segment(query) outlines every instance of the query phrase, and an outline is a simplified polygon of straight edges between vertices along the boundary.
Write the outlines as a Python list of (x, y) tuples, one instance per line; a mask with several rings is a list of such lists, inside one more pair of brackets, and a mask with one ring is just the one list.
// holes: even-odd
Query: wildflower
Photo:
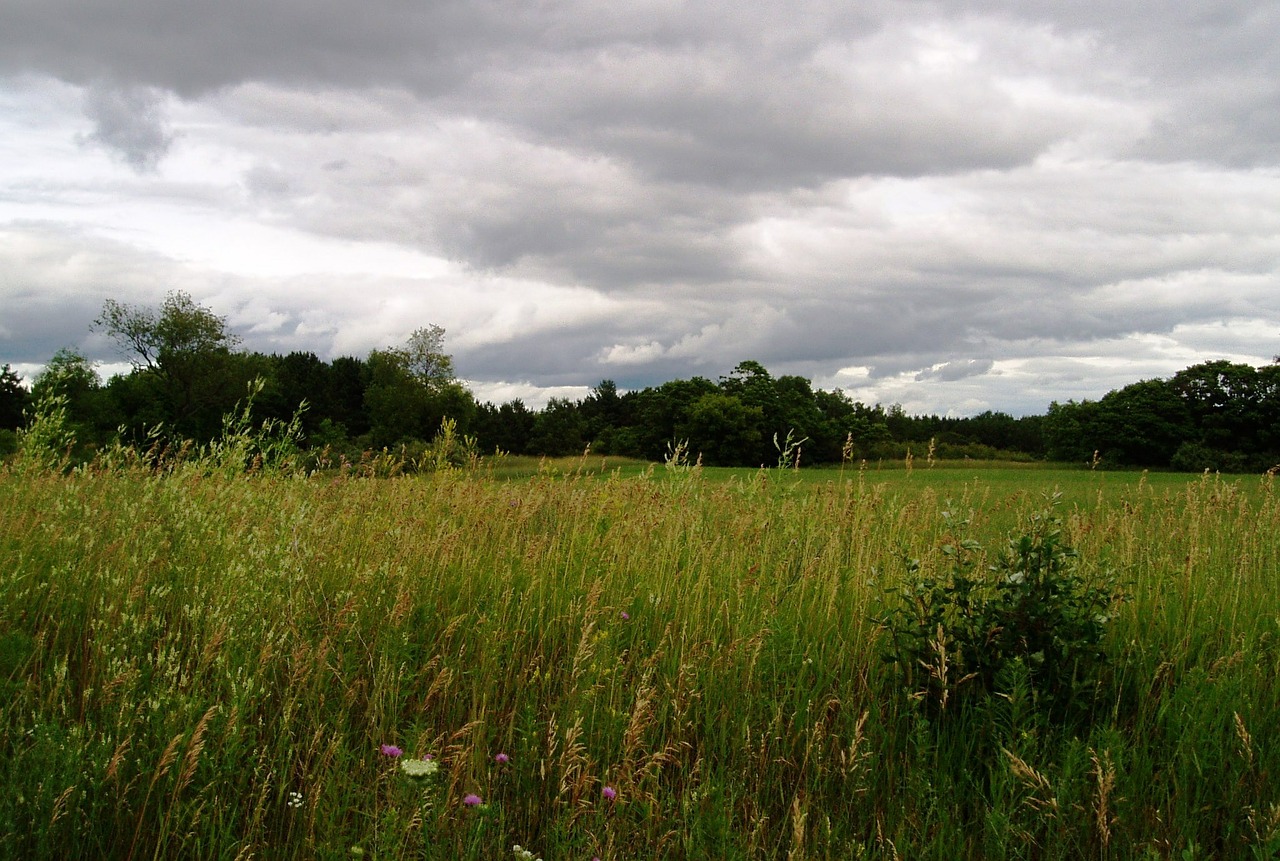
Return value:
[(301, 807), (304, 799), (302, 793), (297, 791), (290, 791), (288, 794), (288, 798), (286, 803), (289, 808), (296, 809)]
[(626, 611), (622, 611), (620, 614), (621, 621), (629, 621), (630, 617)]
[(418, 779), (433, 776), (439, 769), (439, 764), (429, 758), (425, 759), (406, 759), (401, 761), (400, 766), (402, 773), (411, 778)]
[(402, 749), (394, 745), (384, 744), (380, 748), (381, 754), (388, 757), (395, 758), (400, 757), (403, 753)]
[(494, 762), (498, 764), (505, 764), (509, 762), (510, 758), (506, 753), (500, 752), (494, 756)]
[(512, 846), (513, 856), (521, 861), (543, 861), (540, 857), (534, 855), (534, 853), (518, 844)]
[(605, 786), (602, 790), (602, 795), (606, 800), (611, 801), (615, 800), (617, 795), (616, 790), (609, 786)]
[(475, 807), (480, 805), (483, 803), (483, 799), (479, 796), (474, 794), (468, 794), (463, 799), (464, 806)]

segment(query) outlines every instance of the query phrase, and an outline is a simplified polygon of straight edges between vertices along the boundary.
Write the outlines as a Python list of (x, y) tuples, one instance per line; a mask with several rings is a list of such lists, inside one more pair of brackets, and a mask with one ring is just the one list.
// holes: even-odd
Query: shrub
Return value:
[(907, 563), (916, 577), (899, 590), (900, 603), (881, 620), (888, 635), (884, 658), (899, 667), (912, 698), (922, 703), (936, 717), (993, 694), (1008, 696), (1015, 687), (1026, 685), (1036, 706), (1056, 718), (1091, 702), (1106, 656), (1100, 645), (1121, 594), (1110, 574), (1093, 583), (1081, 573), (1077, 552), (1064, 542), (1059, 521), (1046, 511), (1033, 517), (1030, 532), (1010, 541), (986, 568), (979, 566), (982, 546), (967, 540), (942, 546), (951, 561), (952, 572), (943, 578), (919, 576), (919, 562)]
[(260, 377), (249, 383), (247, 397), (223, 417), (221, 434), (208, 445), (202, 459), (206, 467), (232, 475), (245, 472), (268, 471), (287, 473), (297, 472), (302, 464), (300, 444), (302, 439), (301, 422), (302, 414), (307, 408), (306, 402), (300, 404), (292, 419), (287, 423), (277, 419), (265, 419), (260, 426), (255, 426), (252, 416), (255, 399), (263, 390), (265, 383)]
[(18, 453), (21, 461), (27, 468), (57, 470), (66, 469), (76, 444), (76, 437), (68, 415), (68, 399), (64, 394), (46, 394), (38, 399), (27, 415), (27, 425), (17, 433)]
[(0, 459), (18, 452), (18, 436), (15, 431), (7, 429), (0, 429)]
[(1201, 472), (1205, 471), (1240, 474), (1255, 471), (1263, 471), (1256, 458), (1251, 458), (1243, 453), (1223, 451), (1192, 442), (1184, 442), (1179, 447), (1170, 462), (1172, 470), (1187, 472)]

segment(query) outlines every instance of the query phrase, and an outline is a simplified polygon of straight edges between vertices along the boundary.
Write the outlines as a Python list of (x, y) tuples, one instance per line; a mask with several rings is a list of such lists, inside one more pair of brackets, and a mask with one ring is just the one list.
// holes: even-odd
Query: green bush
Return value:
[(1111, 575), (1092, 582), (1081, 573), (1077, 552), (1064, 542), (1059, 521), (1047, 511), (1033, 516), (1030, 532), (1012, 540), (986, 567), (979, 566), (983, 548), (971, 539), (947, 544), (941, 549), (951, 559), (952, 571), (942, 578), (919, 575), (919, 561), (907, 563), (916, 578), (898, 590), (900, 601), (881, 621), (887, 633), (886, 660), (900, 668), (912, 698), (922, 703), (930, 714), (937, 716), (956, 711), (966, 703), (996, 695), (1008, 697), (1016, 687), (1028, 686), (1033, 703), (1052, 717), (1060, 718), (1091, 702), (1106, 656), (1101, 642), (1121, 595)]
[(1205, 471), (1240, 474), (1255, 471), (1262, 472), (1266, 467), (1259, 467), (1247, 456), (1240, 452), (1228, 452), (1212, 448), (1193, 442), (1184, 442), (1179, 447), (1170, 462), (1171, 469), (1184, 472), (1201, 472)]
[(18, 431), (18, 453), (21, 460), (28, 468), (58, 470), (67, 468), (76, 445), (76, 437), (69, 418), (66, 395), (46, 394), (37, 400), (27, 415), (27, 425)]

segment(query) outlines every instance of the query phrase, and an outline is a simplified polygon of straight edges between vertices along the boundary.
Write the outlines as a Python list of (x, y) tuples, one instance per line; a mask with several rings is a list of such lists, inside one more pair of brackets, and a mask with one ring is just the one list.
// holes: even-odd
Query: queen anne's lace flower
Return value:
[(437, 773), (439, 769), (439, 764), (433, 760), (411, 759), (403, 759), (400, 763), (400, 768), (403, 774), (411, 778), (417, 779), (430, 777)]

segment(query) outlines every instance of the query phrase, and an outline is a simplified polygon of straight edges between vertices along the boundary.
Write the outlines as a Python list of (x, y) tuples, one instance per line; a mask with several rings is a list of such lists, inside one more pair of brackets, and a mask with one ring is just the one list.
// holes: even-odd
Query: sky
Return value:
[(0, 359), (31, 378), (58, 348), (73, 347), (113, 373), (125, 359), (93, 322), (107, 299), (152, 308), (177, 289), (222, 316), (252, 351), (311, 351), (325, 359), (399, 345), (418, 327), (442, 325), (458, 373), (482, 401), (583, 396), (604, 378), (627, 390), (700, 375), (715, 380), (746, 360), (912, 414), (1044, 413), (1050, 402), (1086, 398), (1213, 359), (1264, 365), (1280, 353), (1280, 3), (1228, 0), (1128, 3), (1048, 0), (703, 2), (594, 0), (0, 0)]

